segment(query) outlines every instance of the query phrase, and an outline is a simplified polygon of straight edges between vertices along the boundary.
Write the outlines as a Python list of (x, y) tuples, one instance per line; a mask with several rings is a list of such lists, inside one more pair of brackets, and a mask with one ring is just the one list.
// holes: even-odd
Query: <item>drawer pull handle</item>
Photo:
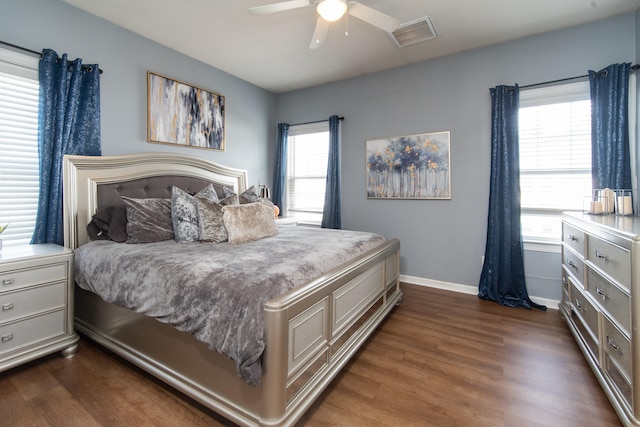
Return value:
[(566, 284), (567, 286), (568, 282), (567, 278), (563, 276), (562, 278), (562, 282), (565, 286)]
[(5, 286), (11, 285), (15, 284), (15, 279), (13, 278), (6, 278), (7, 279), (3, 279), (2, 283), (4, 287)]
[(1, 337), (0, 341), (3, 343), (7, 342), (13, 339), (13, 334), (11, 333), (8, 334)]
[(597, 294), (601, 296), (603, 300), (605, 300), (607, 299), (607, 295), (606, 292), (605, 292), (598, 287), (595, 288)]
[(606, 255), (598, 251), (595, 252), (596, 257), (602, 259), (606, 259)]
[(567, 234), (567, 238), (569, 241), (573, 241), (577, 240), (573, 234)]
[(585, 309), (578, 299), (576, 299), (575, 302), (576, 307), (580, 310), (582, 311), (586, 310)]
[(7, 303), (2, 305), (2, 311), (6, 311), (11, 310), (14, 308), (14, 303), (10, 302), (12, 303)]
[(622, 351), (620, 349), (612, 339), (608, 336), (607, 337), (607, 344), (611, 347), (616, 351), (621, 354), (622, 354)]
[(577, 269), (577, 267), (575, 263), (573, 261), (569, 260), (567, 262), (568, 266), (573, 267), (571, 268)]

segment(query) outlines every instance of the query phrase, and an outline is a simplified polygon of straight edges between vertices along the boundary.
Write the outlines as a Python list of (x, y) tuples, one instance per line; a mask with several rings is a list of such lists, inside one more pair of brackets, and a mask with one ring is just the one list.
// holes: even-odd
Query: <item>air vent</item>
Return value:
[(400, 48), (437, 38), (437, 34), (430, 18), (428, 16), (404, 23), (397, 29), (391, 33), (389, 33), (391, 37), (398, 47)]

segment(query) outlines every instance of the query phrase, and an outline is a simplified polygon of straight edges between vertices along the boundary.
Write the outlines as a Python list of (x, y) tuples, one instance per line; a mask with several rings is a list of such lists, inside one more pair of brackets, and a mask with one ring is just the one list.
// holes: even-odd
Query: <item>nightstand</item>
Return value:
[(73, 252), (66, 248), (52, 244), (40, 244), (11, 247), (5, 246), (0, 252), (0, 372), (57, 351), (61, 351), (64, 357), (71, 357), (76, 353), (78, 346), (78, 337), (73, 328)]

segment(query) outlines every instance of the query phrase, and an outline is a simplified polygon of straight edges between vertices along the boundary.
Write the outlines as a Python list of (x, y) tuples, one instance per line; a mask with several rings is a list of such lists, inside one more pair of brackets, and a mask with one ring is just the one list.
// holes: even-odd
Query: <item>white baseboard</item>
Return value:
[[(439, 289), (466, 294), (477, 295), (478, 291), (477, 287), (475, 286), (464, 285), (423, 278), (400, 274), (400, 281), (405, 283)], [(537, 304), (545, 305), (549, 309), (553, 309), (557, 310), (560, 301), (546, 298), (535, 297), (530, 295), (530, 299)]]

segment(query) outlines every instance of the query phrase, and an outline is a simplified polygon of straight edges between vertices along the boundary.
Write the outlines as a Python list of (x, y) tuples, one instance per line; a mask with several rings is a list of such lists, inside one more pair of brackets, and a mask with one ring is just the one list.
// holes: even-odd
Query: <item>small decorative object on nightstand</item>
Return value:
[(54, 244), (38, 244), (40, 245), (8, 246), (0, 254), (0, 372), (59, 350), (65, 358), (74, 355), (78, 347), (78, 337), (73, 328), (73, 251)]

